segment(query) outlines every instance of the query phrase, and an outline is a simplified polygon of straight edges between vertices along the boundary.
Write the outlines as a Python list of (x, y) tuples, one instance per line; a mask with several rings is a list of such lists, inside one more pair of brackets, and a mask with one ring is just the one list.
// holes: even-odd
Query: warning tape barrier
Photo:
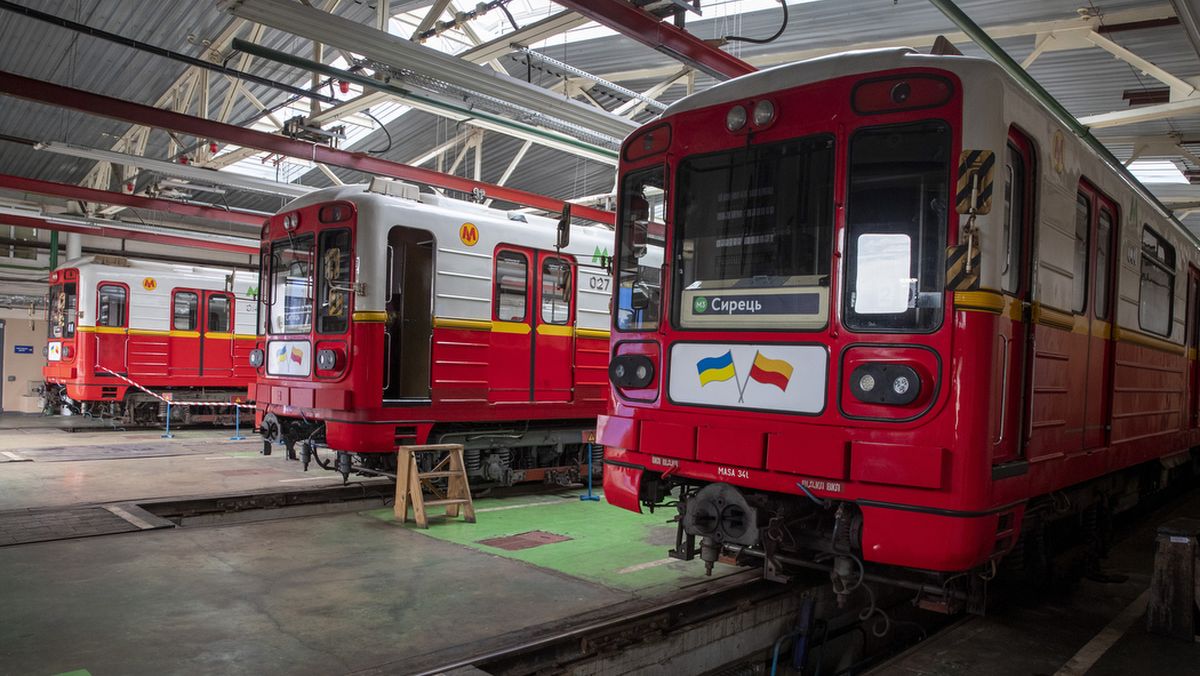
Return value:
[(252, 409), (256, 407), (254, 403), (245, 403), (210, 401), (187, 401), (175, 400), (154, 392), (124, 375), (97, 364), (95, 368), (117, 378), (162, 402), (172, 406), (231, 406), (239, 408)]

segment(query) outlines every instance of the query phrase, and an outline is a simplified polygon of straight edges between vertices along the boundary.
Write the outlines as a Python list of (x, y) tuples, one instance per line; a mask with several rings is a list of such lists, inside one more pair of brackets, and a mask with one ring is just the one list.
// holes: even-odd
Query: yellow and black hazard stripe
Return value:
[(961, 214), (970, 213), (972, 205), (973, 176), (978, 176), (978, 195), (974, 213), (983, 214), (990, 212), (993, 192), (995, 157), (995, 153), (988, 150), (963, 150), (960, 157), (956, 194), (956, 211)]
[[(946, 289), (953, 291), (972, 291), (980, 289), (980, 269), (981, 253), (978, 244), (978, 237), (970, 238), (970, 253), (966, 243), (947, 247), (947, 260)], [(967, 264), (970, 260), (969, 272)]]

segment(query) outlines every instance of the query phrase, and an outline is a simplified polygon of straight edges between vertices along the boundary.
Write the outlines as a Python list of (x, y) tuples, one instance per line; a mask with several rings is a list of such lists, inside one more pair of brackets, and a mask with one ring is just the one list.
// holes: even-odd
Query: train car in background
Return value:
[[(557, 225), (552, 219), (421, 193), (415, 185), (377, 178), (370, 185), (334, 186), (295, 200), (270, 219), (264, 229), (262, 259), (261, 342), (250, 357), (258, 373), (256, 397), (265, 453), (281, 442), (292, 456), (297, 444), (306, 468), (312, 459), (347, 476), (357, 468), (391, 471), (398, 444), (463, 443), (468, 473), (473, 483), (506, 484), (522, 481), (569, 481), (577, 478), (592, 446), (586, 442), (608, 401), (607, 354), (611, 278), (606, 266), (614, 238), (611, 228)], [(332, 450), (337, 456), (322, 461), (320, 447)]]
[[(236, 398), (245, 398), (256, 374), (246, 360), (254, 347), (257, 279), (253, 272), (142, 261), (113, 256), (87, 256), (64, 263), (50, 274), (44, 396), (46, 411), (59, 412), (64, 406), (71, 412), (138, 424), (165, 421), (166, 407), (161, 400), (139, 389), (138, 385), (179, 400), (229, 403)], [(232, 422), (233, 411), (227, 406), (173, 407), (172, 422)]]
[(856, 587), (873, 567), (919, 579), (927, 593), (949, 604), (990, 577), (1000, 559), (1017, 548), (1013, 561), (1044, 565), (1048, 539), (1104, 540), (1103, 524), (1177, 474), (1193, 472), (1200, 435), (1200, 261), (1195, 238), (1102, 153), (1085, 144), (994, 63), (974, 58), (882, 50), (830, 56), (746, 75), (685, 98), (624, 142), (620, 171), (616, 304), (610, 354), (615, 408), (598, 423), (598, 439), (606, 446), (604, 486), (607, 502), (632, 511), (672, 503), (679, 514), (677, 557), (713, 563), (724, 554), (780, 578), (799, 566), (829, 569), (841, 594)]

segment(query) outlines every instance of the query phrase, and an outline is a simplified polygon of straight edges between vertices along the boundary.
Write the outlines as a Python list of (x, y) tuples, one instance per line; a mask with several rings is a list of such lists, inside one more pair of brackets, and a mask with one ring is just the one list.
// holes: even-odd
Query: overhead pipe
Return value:
[(221, 222), (260, 226), (269, 215), (220, 209), (181, 202), (97, 189), (0, 173), (0, 189), (113, 205), (163, 212)]
[[(241, 146), (345, 168), (372, 175), (386, 176), (466, 193), (479, 189), (496, 200), (523, 205), (554, 213), (562, 211), (566, 201), (523, 190), (464, 178), (378, 158), (365, 153), (347, 151), (162, 109), (0, 71), (0, 93), (147, 126), (162, 128), (201, 138), (214, 139)], [(576, 205), (572, 205), (572, 214), (576, 217), (611, 225), (616, 221), (614, 212)]]
[(1020, 84), (1025, 91), (1045, 105), (1056, 118), (1095, 151), (1140, 194), (1189, 235), (1195, 245), (1200, 246), (1200, 237), (1184, 226), (1164, 204), (1143, 185), (1121, 161), (1117, 159), (1107, 147), (1092, 135), (1089, 128), (1083, 124), (1059, 102), (977, 24), (950, 0), (930, 0), (931, 4), (936, 8), (969, 37), (1004, 70)]
[(327, 76), (356, 83), (365, 88), (376, 89), (403, 100), (408, 100), (469, 118), (475, 118), (487, 121), (527, 136), (533, 136), (562, 145), (566, 145), (593, 156), (602, 161), (606, 158), (615, 164), (618, 156), (617, 152), (578, 139), (571, 136), (543, 129), (500, 116), (439, 100), (359, 73), (332, 67), (317, 61), (307, 59), (237, 38), (232, 41), (233, 48), (251, 55)]
[(675, 26), (668, 24), (641, 8), (625, 0), (555, 0), (556, 4), (566, 7), (596, 22), (719, 80), (724, 80), (755, 72), (756, 68), (752, 65), (694, 35)]
[[(27, 216), (0, 210), (0, 224), (41, 229), (68, 233), (66, 240), (66, 256), (68, 260), (78, 258), (82, 251), (82, 235), (111, 238), (159, 244), (223, 251), (244, 254), (256, 255), (260, 252), (257, 242), (244, 238), (216, 237), (208, 233), (196, 233), (196, 237), (191, 237), (138, 228), (130, 224), (110, 225), (91, 220), (67, 219), (50, 216)], [(238, 244), (239, 239), (247, 244)]]

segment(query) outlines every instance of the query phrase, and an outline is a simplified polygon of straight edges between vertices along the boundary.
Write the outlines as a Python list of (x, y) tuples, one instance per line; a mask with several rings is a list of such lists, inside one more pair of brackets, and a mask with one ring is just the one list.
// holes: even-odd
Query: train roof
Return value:
[(159, 274), (170, 273), (200, 275), (210, 275), (223, 277), (229, 275), (232, 269), (215, 267), (197, 266), (127, 258), (122, 256), (104, 255), (87, 255), (65, 261), (58, 266), (56, 270), (72, 268), (95, 270), (99, 269), (127, 271), (134, 274), (141, 273), (154, 273)]
[[(464, 200), (455, 199), (432, 193), (417, 192), (416, 185), (394, 182), (409, 190), (411, 197), (388, 194), (371, 189), (371, 184), (350, 184), (320, 189), (291, 201), (280, 209), (280, 213), (294, 210), (319, 203), (337, 200), (356, 202), (367, 200), (377, 200), (410, 206), (416, 204), (458, 215), (471, 214), (476, 218), (507, 222), (515, 226), (522, 224), (548, 232), (554, 232), (557, 223), (555, 219), (515, 210), (499, 209)], [(573, 221), (571, 226), (574, 233), (593, 232), (603, 232), (611, 235), (611, 228), (603, 225), (581, 224)]]
[(663, 116), (706, 107), (730, 101), (741, 100), (780, 90), (853, 74), (914, 67), (941, 68), (961, 74), (974, 70), (989, 71), (994, 75), (1001, 76), (1002, 71), (998, 65), (987, 59), (954, 55), (932, 55), (919, 52), (911, 48), (886, 48), (842, 52), (765, 69), (718, 84), (706, 90), (687, 96), (672, 104), (664, 111)]

